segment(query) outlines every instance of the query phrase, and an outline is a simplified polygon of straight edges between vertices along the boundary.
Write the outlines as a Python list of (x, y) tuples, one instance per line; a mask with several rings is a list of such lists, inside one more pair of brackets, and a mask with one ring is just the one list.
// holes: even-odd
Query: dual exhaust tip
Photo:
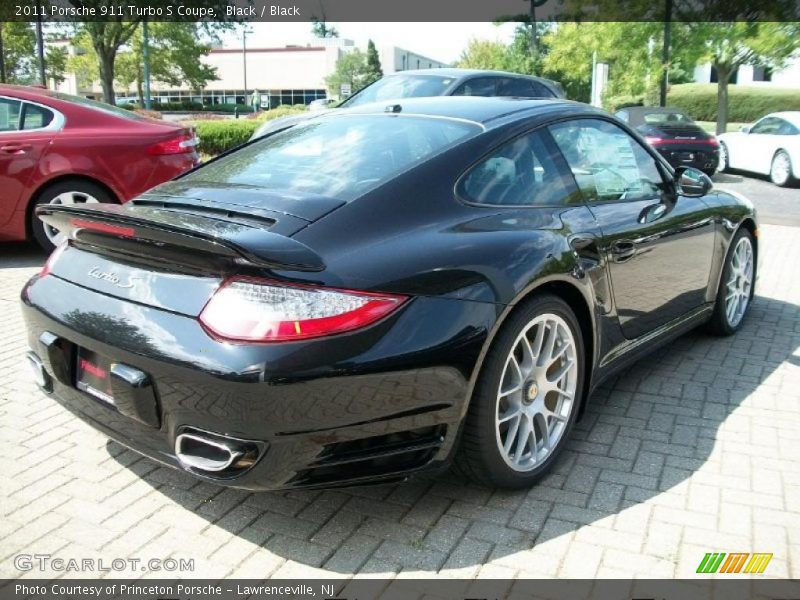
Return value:
[(220, 477), (237, 475), (253, 466), (258, 458), (260, 453), (259, 445), (255, 442), (233, 438), (209, 432), (193, 429), (185, 429), (175, 439), (175, 454), (180, 464), (189, 470), (197, 473)]

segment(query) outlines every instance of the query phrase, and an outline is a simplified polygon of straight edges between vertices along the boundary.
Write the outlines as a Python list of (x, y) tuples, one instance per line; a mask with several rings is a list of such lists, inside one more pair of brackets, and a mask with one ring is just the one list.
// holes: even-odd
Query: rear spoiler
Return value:
[(306, 271), (321, 271), (326, 267), (320, 256), (303, 243), (268, 230), (267, 223), (261, 226), (155, 207), (107, 204), (71, 205), (39, 205), (35, 212), (42, 221), (66, 234), (69, 238), (97, 245), (112, 246), (114, 239), (128, 239), (159, 244), (165, 244), (226, 257), (232, 260), (243, 259), (250, 263), (267, 267)]

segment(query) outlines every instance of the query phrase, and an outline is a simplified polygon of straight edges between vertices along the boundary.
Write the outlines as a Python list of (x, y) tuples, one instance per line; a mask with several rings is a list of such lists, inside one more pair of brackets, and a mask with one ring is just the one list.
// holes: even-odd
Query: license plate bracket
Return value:
[(76, 388), (108, 404), (115, 405), (110, 375), (111, 363), (110, 359), (84, 348), (79, 348), (77, 353)]

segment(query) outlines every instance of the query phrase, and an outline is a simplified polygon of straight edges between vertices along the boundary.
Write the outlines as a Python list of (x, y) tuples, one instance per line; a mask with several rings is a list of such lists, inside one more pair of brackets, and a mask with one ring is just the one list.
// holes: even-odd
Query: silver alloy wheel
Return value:
[(739, 240), (731, 256), (729, 279), (726, 284), (725, 308), (728, 324), (732, 327), (736, 327), (741, 321), (747, 309), (752, 291), (753, 270), (754, 260), (752, 244), (749, 237), (743, 236)]
[(770, 174), (772, 181), (777, 185), (784, 185), (788, 180), (790, 176), (791, 166), (789, 156), (784, 152), (779, 152), (773, 159)]
[(564, 435), (575, 403), (578, 374), (578, 359), (573, 334), (564, 318), (551, 313), (545, 313), (534, 318), (517, 337), (507, 358), (497, 393), (495, 425), (498, 448), (507, 465), (517, 471), (527, 472), (537, 467), (551, 454)]
[[(80, 204), (88, 204), (99, 203), (99, 200), (87, 193), (76, 191), (72, 191), (59, 194), (52, 199), (49, 204), (71, 205)], [(64, 235), (57, 229), (44, 223), (43, 227), (45, 234), (50, 242), (56, 247), (64, 240)]]
[(719, 147), (719, 156), (718, 171), (722, 172), (728, 169), (728, 153), (726, 145), (722, 142)]

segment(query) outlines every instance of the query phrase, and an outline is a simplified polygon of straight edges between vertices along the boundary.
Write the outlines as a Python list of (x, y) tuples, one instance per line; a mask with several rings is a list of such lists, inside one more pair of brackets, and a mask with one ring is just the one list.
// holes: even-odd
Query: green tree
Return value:
[(467, 46), (457, 63), (458, 67), (464, 68), (498, 70), (504, 70), (506, 66), (507, 50), (506, 46), (499, 42), (473, 38), (469, 41)]
[(68, 53), (66, 48), (62, 46), (51, 46), (47, 48), (45, 59), (45, 63), (46, 79), (53, 82), (57, 86), (65, 80), (65, 75), (67, 68)]
[(334, 72), (325, 79), (326, 85), (330, 93), (335, 96), (339, 96), (342, 84), (349, 84), (351, 89), (351, 93), (354, 93), (363, 87), (368, 83), (369, 73), (366, 54), (357, 49), (344, 53), (337, 61)]
[(366, 61), (367, 73), (365, 86), (379, 79), (383, 76), (382, 68), (377, 50), (373, 41), (370, 39), (367, 46)]
[(36, 37), (32, 23), (18, 22), (0, 22), (0, 33), (2, 37), (3, 53), (2, 58), (5, 76), (5, 82), (12, 83), (23, 83), (27, 82), (29, 75), (35, 69)]
[(339, 34), (337, 29), (331, 26), (328, 26), (323, 15), (323, 19), (312, 18), (313, 23), (312, 30), (313, 35), (318, 38), (338, 38)]
[(717, 114), (716, 133), (721, 133), (727, 131), (728, 113), (728, 88), (731, 78), (740, 66), (748, 64), (773, 68), (781, 68), (798, 48), (799, 24), (795, 22), (737, 22), (729, 23), (693, 22), (686, 25), (691, 35), (692, 43), (700, 49), (698, 58), (700, 62), (710, 62), (716, 71), (718, 81), (717, 94)]
[[(217, 77), (216, 69), (204, 63), (201, 59), (209, 54), (211, 45), (202, 41), (202, 36), (196, 23), (184, 22), (152, 22), (149, 28), (149, 51), (151, 80), (176, 88), (185, 83), (192, 89), (200, 90)], [(140, 27), (132, 37), (128, 48), (119, 53), (115, 81), (122, 87), (126, 89), (135, 84), (140, 103), (144, 100), (143, 85), (144, 81), (143, 36)]]

